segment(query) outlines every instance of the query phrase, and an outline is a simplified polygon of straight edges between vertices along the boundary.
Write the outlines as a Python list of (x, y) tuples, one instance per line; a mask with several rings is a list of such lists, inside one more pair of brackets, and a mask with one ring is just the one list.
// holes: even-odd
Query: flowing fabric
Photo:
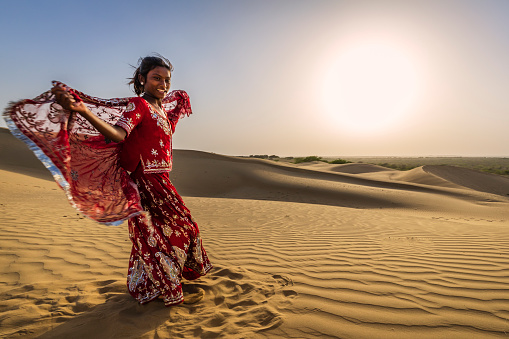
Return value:
[[(105, 224), (118, 225), (124, 220), (139, 214), (142, 210), (137, 188), (125, 170), (119, 166), (119, 154), (121, 150), (121, 144), (112, 142), (106, 139), (83, 117), (65, 110), (57, 103), (50, 90), (31, 100), (23, 100), (9, 105), (3, 114), (8, 126), (14, 136), (25, 142), (52, 174), (59, 186), (64, 190), (71, 205), (87, 217)], [(119, 119), (130, 98), (123, 98), (107, 100), (92, 97), (76, 91), (89, 109), (104, 121), (113, 124)]]
[[(206, 274), (212, 267), (203, 248), (198, 227), (192, 218), (189, 211), (171, 183), (167, 172), (145, 174), (141, 165), (130, 175), (120, 164), (123, 142), (116, 143), (104, 138), (88, 121), (79, 115), (65, 110), (57, 102), (50, 90), (31, 100), (23, 100), (10, 104), (4, 112), (4, 117), (12, 134), (25, 142), (52, 174), (58, 184), (65, 192), (71, 204), (84, 215), (96, 221), (109, 225), (117, 225), (129, 218), (129, 233), (133, 246), (129, 263), (128, 286), (130, 294), (142, 304), (162, 295), (167, 306), (183, 301), (181, 282), (182, 277), (191, 280)], [(100, 99), (71, 89), (95, 115), (114, 126), (123, 116), (132, 98)], [(189, 99), (185, 91), (172, 91), (163, 101), (167, 121), (174, 128), (177, 121), (182, 117), (191, 114)], [(168, 152), (171, 162), (171, 142)]]

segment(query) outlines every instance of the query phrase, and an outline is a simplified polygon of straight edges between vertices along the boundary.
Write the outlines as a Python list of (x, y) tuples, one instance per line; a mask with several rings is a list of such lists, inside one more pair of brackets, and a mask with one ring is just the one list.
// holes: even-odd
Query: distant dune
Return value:
[(377, 172), (392, 171), (389, 169), (381, 166), (369, 164), (353, 163), (349, 163), (351, 164), (347, 164), (337, 165), (331, 166), (329, 170), (332, 171), (344, 173), (356, 174), (371, 173)]
[[(317, 199), (320, 194), (330, 195), (325, 199), (318, 199), (323, 203), (334, 205), (344, 205), (337, 201), (329, 201), (329, 198), (339, 197), (348, 193), (326, 188), (321, 183), (326, 180), (330, 184), (349, 184), (385, 188), (430, 191), (425, 186), (435, 186), (447, 188), (469, 188), (476, 191), (505, 196), (509, 195), (509, 178), (505, 177), (452, 166), (432, 166), (428, 165), (408, 171), (397, 171), (376, 165), (357, 163), (336, 165), (319, 162), (296, 165), (280, 164), (273, 161), (258, 159), (233, 157), (196, 151), (175, 150), (175, 167), (172, 173), (174, 183), (184, 195), (210, 197), (226, 197), (271, 200), (288, 200), (280, 196), (303, 190), (308, 194), (300, 198), (287, 197), (290, 201), (311, 202)], [(26, 146), (23, 142), (13, 137), (7, 129), (0, 129), (0, 168), (45, 179), (51, 179), (50, 174)], [(404, 183), (423, 185), (421, 186), (409, 186)], [(362, 197), (366, 202), (371, 197)], [(355, 174), (364, 174), (364, 176), (355, 176)]]
[(50, 173), (28, 148), (24, 143), (16, 138), (5, 128), (0, 128), (0, 168), (6, 170), (28, 175), (40, 178), (52, 180), (52, 177)]
[(0, 337), (59, 338), (428, 338), (506, 338), (509, 328), (509, 178), (450, 166), (425, 166), (402, 172), (374, 165), (356, 163), (335, 165), (320, 162), (295, 165), (259, 159), (232, 157), (198, 151), (176, 150), (172, 180), (200, 226), (205, 247), (215, 268), (209, 275), (192, 283), (205, 290), (205, 299), (199, 303), (166, 308), (157, 300), (141, 307), (128, 295), (125, 283), (130, 247), (126, 225), (115, 227), (103, 226), (83, 217), (70, 207), (63, 193), (28, 148), (4, 129), (0, 129), (0, 258), (2, 270), (0, 277)]
[(492, 174), (480, 172), (468, 169), (449, 166), (424, 166), (423, 169), (426, 172), (439, 177), (452, 183), (475, 190), (505, 196), (509, 196), (509, 178)]

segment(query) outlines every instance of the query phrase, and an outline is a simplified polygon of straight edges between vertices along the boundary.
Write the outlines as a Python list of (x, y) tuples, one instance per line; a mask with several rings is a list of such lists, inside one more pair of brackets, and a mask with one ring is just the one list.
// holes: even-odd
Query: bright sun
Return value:
[(418, 89), (418, 74), (410, 59), (397, 48), (379, 43), (356, 45), (340, 54), (328, 70), (325, 78), (323, 90), (323, 101), (326, 111), (338, 121), (342, 129), (355, 133), (367, 133), (384, 132), (398, 123), (415, 103)]

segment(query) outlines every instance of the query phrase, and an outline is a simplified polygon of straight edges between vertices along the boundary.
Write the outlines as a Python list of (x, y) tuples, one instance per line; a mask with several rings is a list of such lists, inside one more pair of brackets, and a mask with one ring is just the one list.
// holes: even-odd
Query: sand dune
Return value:
[(350, 163), (352, 164), (332, 165), (329, 170), (332, 171), (344, 173), (357, 174), (367, 173), (380, 172), (390, 171), (390, 169), (380, 166), (370, 164), (354, 163)]
[(428, 166), (423, 166), (423, 170), (428, 173), (432, 174), (452, 183), (475, 190), (505, 196), (509, 196), (509, 178), (487, 173), (484, 173), (468, 169), (450, 166)]
[(4, 128), (0, 128), (0, 169), (16, 172), (40, 178), (52, 180), (52, 177), (49, 171), (47, 171), (43, 164), (38, 160), (23, 142), (12, 136), (8, 129)]
[(463, 186), (459, 185), (447, 180), (440, 178), (440, 177), (424, 171), (423, 167), (419, 167), (407, 171), (389, 170), (385, 171), (369, 172), (361, 173), (360, 176), (373, 179), (384, 181), (391, 181), (404, 182), (414, 184), (447, 188), (464, 188)]
[[(175, 163), (172, 175), (172, 181), (179, 191), (186, 196), (281, 201), (305, 203), (355, 208), (394, 208), (432, 212), (437, 211), (446, 211), (460, 215), (467, 209), (482, 214), (486, 211), (478, 205), (506, 203), (508, 199), (492, 193), (472, 190), (440, 178), (421, 169), (417, 169), (409, 173), (396, 171), (381, 171), (358, 175), (323, 170), (316, 170), (316, 166), (295, 166), (284, 164), (279, 164), (269, 160), (238, 158), (212, 154), (196, 151), (177, 151), (175, 153)], [(501, 177), (501, 180), (509, 180)]]
[(297, 164), (294, 166), (310, 169), (316, 170), (337, 172), (354, 174), (369, 173), (383, 171), (392, 171), (390, 169), (376, 165), (370, 164), (358, 163), (336, 164), (331, 164), (321, 161), (314, 161), (310, 162), (305, 162)]
[(365, 164), (330, 165), (326, 164), (288, 165), (257, 159), (245, 159), (193, 151), (176, 151), (172, 180), (200, 225), (206, 248), (215, 268), (208, 276), (192, 283), (204, 289), (206, 297), (200, 303), (167, 308), (157, 301), (141, 306), (128, 295), (125, 282), (130, 245), (125, 224), (118, 227), (102, 226), (80, 216), (70, 207), (61, 191), (25, 146), (0, 130), (0, 265), (0, 337), (55, 338), (163, 338), (186, 337), (209, 338), (504, 338), (509, 336), (509, 198), (506, 194), (507, 178), (448, 167), (424, 167), (405, 172), (392, 171)]

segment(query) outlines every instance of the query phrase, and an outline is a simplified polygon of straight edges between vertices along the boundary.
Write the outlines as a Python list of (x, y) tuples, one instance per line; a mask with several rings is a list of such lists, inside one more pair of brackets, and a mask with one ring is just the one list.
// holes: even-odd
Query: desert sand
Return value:
[(509, 178), (448, 166), (426, 166), (403, 172), (365, 164), (332, 165), (319, 163), (293, 165), (264, 160), (231, 157), (195, 151), (176, 150), (172, 180), (200, 226), (206, 249), (215, 268), (204, 278), (188, 283), (203, 288), (206, 297), (198, 303), (167, 307), (159, 300), (140, 306), (128, 293), (125, 285), (130, 245), (126, 226), (104, 226), (83, 217), (72, 208), (48, 172), (24, 145), (2, 128), (0, 138), (0, 336), (7, 338), (303, 338), (509, 338)]

